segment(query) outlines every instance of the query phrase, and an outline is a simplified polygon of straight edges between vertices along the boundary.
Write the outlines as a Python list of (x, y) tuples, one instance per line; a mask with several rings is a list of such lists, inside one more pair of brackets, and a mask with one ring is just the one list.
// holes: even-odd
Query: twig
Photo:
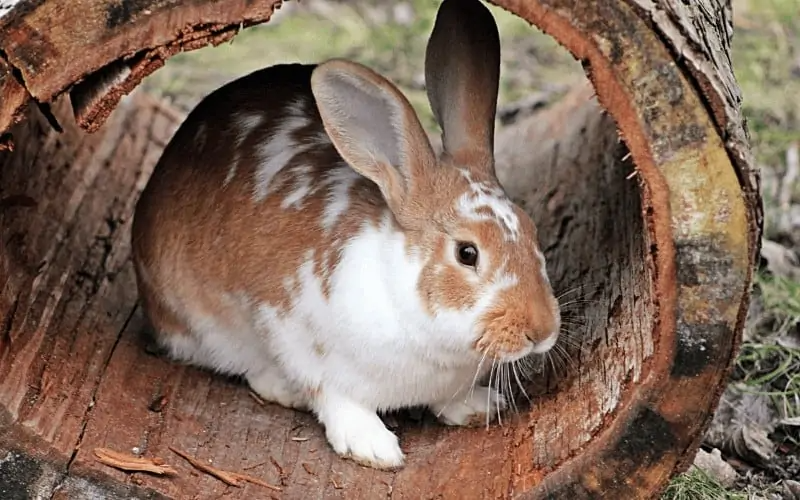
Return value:
[(184, 459), (191, 465), (198, 470), (214, 477), (231, 486), (238, 487), (243, 487), (242, 482), (247, 482), (265, 487), (278, 492), (283, 491), (280, 487), (267, 483), (257, 478), (236, 472), (222, 470), (203, 463), (191, 457), (186, 453), (170, 446), (170, 450)]
[(265, 461), (262, 461), (255, 464), (245, 467), (243, 467), (243, 470), (251, 470), (264, 465), (268, 462)]
[(280, 477), (283, 477), (285, 475), (282, 467), (279, 462), (271, 456), (270, 457), (270, 461), (277, 470), (279, 474)]
[(129, 472), (147, 472), (159, 475), (176, 475), (177, 471), (161, 459), (156, 457), (152, 458), (139, 457), (105, 448), (95, 448), (94, 451), (97, 461), (105, 465), (121, 470)]

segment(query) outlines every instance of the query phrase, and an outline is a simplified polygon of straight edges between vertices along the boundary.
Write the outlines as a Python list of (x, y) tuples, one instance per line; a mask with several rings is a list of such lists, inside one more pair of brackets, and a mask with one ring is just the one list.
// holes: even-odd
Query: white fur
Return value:
[(499, 411), (505, 409), (507, 405), (505, 397), (489, 387), (485, 387), (481, 386), (469, 391), (463, 398), (454, 398), (453, 401), (445, 405), (436, 405), (431, 408), (434, 413), (445, 423), (449, 425), (461, 426), (467, 424), (470, 418), (477, 414), (485, 413), (487, 409), (495, 409)]
[[(495, 220), (504, 232), (507, 241), (516, 241), (520, 235), (519, 220), (513, 209), (513, 205), (501, 188), (474, 181), (467, 169), (460, 169), (461, 174), (466, 178), (470, 186), (470, 191), (462, 195), (457, 201), (456, 207), (459, 214), (466, 219), (475, 221), (490, 220)], [(482, 208), (487, 208), (493, 213), (493, 217), (477, 212)]]
[(328, 232), (333, 228), (338, 221), (341, 215), (346, 212), (350, 204), (350, 191), (352, 187), (361, 176), (354, 170), (347, 165), (343, 165), (338, 168), (331, 169), (326, 175), (325, 182), (331, 186), (327, 197), (322, 219), (321, 224), (324, 230)]
[(558, 339), (558, 330), (554, 331), (556, 332), (551, 332), (548, 338), (543, 341), (536, 344), (531, 350), (532, 353), (541, 354), (548, 352), (556, 343)]
[(294, 179), (295, 181), (293, 189), (281, 202), (281, 208), (285, 210), (291, 207), (298, 209), (302, 208), (302, 204), (305, 198), (314, 193), (314, 180), (311, 175), (312, 167), (305, 165), (301, 165), (293, 168)]
[(0, 19), (7, 14), (12, 11), (16, 4), (20, 3), (21, 0), (0, 0)]
[(258, 156), (261, 160), (255, 172), (254, 193), (254, 201), (258, 202), (263, 201), (270, 191), (270, 184), (274, 176), (279, 172), (297, 155), (306, 151), (313, 147), (314, 143), (300, 144), (292, 136), (299, 130), (306, 127), (312, 122), (305, 109), (304, 101), (298, 100), (288, 104), (283, 117), (284, 121), (275, 129), (267, 140), (257, 147)]
[[(224, 187), (235, 177), (240, 159), (241, 149), (242, 144), (252, 131), (263, 123), (265, 118), (262, 113), (254, 113), (242, 113), (234, 115), (233, 120), (233, 124), (236, 129), (233, 150), (233, 158), (229, 169), (223, 184)], [(202, 137), (203, 143), (206, 139), (206, 127), (203, 123), (198, 129), (197, 134), (198, 141)]]
[(546, 263), (544, 255), (535, 243), (533, 247), (534, 254), (538, 261), (540, 265), (540, 275), (544, 282), (550, 285), (549, 276), (546, 269)]

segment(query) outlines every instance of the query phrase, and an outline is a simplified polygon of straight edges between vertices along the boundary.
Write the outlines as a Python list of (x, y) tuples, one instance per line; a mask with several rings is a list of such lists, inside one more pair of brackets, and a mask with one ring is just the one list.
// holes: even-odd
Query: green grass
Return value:
[(800, 324), (800, 283), (784, 277), (768, 276), (759, 273), (756, 278), (756, 284), (765, 309), (764, 316), (769, 329), (766, 335), (756, 335), (752, 341), (744, 343), (736, 361), (737, 383), (733, 386), (738, 390), (766, 396), (771, 398), (782, 420), (800, 418), (800, 350), (778, 344), (775, 339), (789, 332)]
[(764, 305), (768, 312), (780, 320), (779, 332), (783, 333), (797, 325), (800, 320), (800, 283), (785, 277), (773, 276), (769, 276), (762, 274), (758, 274), (756, 278), (756, 283), (759, 288)]
[(716, 480), (700, 469), (693, 467), (686, 473), (675, 477), (661, 496), (661, 500), (747, 500), (748, 496), (745, 494), (726, 489)]

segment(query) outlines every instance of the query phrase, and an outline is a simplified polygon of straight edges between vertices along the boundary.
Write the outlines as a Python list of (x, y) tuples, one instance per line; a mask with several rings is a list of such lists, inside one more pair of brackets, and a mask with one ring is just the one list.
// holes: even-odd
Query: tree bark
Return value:
[[(150, 355), (144, 348), (129, 255), (128, 232), (133, 204), (182, 116), (143, 95), (122, 98), (174, 53), (229, 39), (242, 27), (268, 20), (277, 1), (81, 0), (22, 0), (0, 15), (0, 138), (15, 148), (0, 156), (0, 497), (77, 498), (91, 493), (110, 498), (215, 498), (223, 494), (237, 498), (377, 497), (408, 498), (649, 498), (661, 491), (672, 474), (687, 468), (715, 408), (740, 339), (762, 224), (758, 171), (754, 168), (741, 113), (739, 92), (730, 63), (731, 11), (723, 0), (631, 0), (498, 0), (494, 2), (545, 30), (583, 62), (590, 80), (557, 103), (497, 134), (498, 174), (505, 187), (536, 219), (553, 282), (565, 294), (566, 327), (571, 336), (563, 366), (542, 367), (527, 387), (533, 403), (518, 397), (519, 411), (489, 429), (450, 429), (407, 412), (395, 418), (410, 463), (401, 471), (380, 473), (337, 458), (328, 448), (322, 430), (309, 415), (256, 402), (241, 384)], [(124, 472), (96, 462), (95, 447), (161, 458), (178, 470), (177, 477)], [(169, 449), (177, 448), (220, 469), (246, 473), (283, 488), (279, 493), (253, 483), (235, 489), (194, 469)]]

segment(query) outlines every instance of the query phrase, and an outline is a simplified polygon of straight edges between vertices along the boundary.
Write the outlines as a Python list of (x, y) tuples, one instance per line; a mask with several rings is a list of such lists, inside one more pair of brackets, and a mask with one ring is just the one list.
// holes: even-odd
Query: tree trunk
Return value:
[[(497, 4), (539, 26), (583, 61), (592, 85), (578, 87), (559, 102), (498, 134), (498, 174), (511, 195), (535, 216), (555, 286), (563, 291), (572, 343), (562, 369), (543, 369), (527, 387), (534, 401), (489, 429), (448, 429), (411, 413), (400, 414), (396, 425), (410, 462), (401, 471), (381, 473), (335, 457), (312, 416), (256, 402), (241, 384), (147, 354), (139, 333), (142, 326), (129, 257), (129, 225), (133, 206), (164, 146), (183, 117), (142, 94), (122, 98), (174, 53), (229, 39), (242, 27), (269, 20), (275, 1), (80, 0), (0, 0), (0, 138), (9, 147), (0, 157), (0, 497), (104, 498), (269, 498), (343, 497), (348, 498), (650, 498), (662, 490), (671, 475), (688, 467), (718, 400), (739, 343), (762, 226), (758, 173), (753, 166), (730, 61), (731, 11), (723, 0), (597, 0), (496, 0)], [(178, 471), (170, 476), (121, 471), (96, 461), (96, 447), (162, 459)], [(247, 474), (281, 487), (281, 493), (251, 482), (234, 489), (208, 474), (197, 472), (169, 448), (179, 449), (216, 468)]]

